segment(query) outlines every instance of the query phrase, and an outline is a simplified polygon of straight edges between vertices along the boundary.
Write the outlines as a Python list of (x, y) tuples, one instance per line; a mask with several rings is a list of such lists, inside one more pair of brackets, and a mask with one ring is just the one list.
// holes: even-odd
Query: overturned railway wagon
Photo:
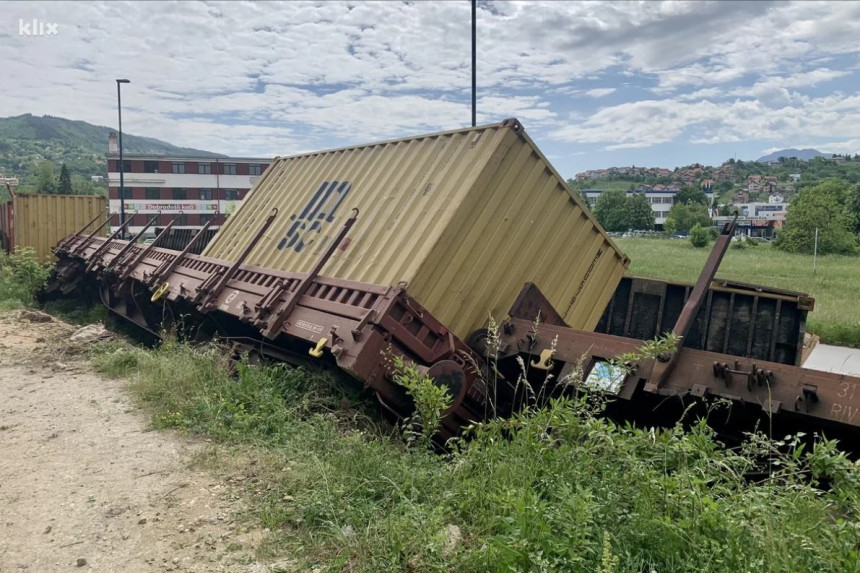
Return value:
[[(443, 422), (445, 435), (488, 414), (513, 412), (524, 399), (518, 365), (525, 358), (533, 385), (564, 378), (583, 364), (585, 379), (593, 379), (613, 357), (636, 350), (649, 321), (655, 333), (670, 330), (681, 336), (712, 330), (726, 288), (711, 283), (735, 226), (726, 225), (698, 282), (679, 295), (675, 285), (625, 286), (622, 277), (629, 262), (560, 178), (515, 119), (499, 124), (277, 159), (201, 255), (194, 254), (209, 229), (205, 228), (180, 251), (163, 247), (162, 238), (170, 236), (172, 222), (151, 246), (120, 238), (122, 227), (105, 239), (99, 228), (69, 236), (57, 245), (58, 263), (48, 290), (70, 292), (76, 289), (95, 291), (112, 311), (155, 333), (180, 316), (242, 350), (286, 361), (329, 360), (373, 390), (383, 408), (398, 417), (411, 413), (411, 402), (394, 380), (388, 355), (402, 355), (450, 390), (454, 401)], [(853, 391), (860, 379), (797, 368), (797, 355), (787, 351), (803, 335), (805, 308), (793, 322), (764, 314), (773, 300), (806, 298), (736, 286), (728, 304), (747, 309), (760, 339), (766, 326), (778, 329), (763, 346), (736, 353), (740, 321), (727, 321), (701, 344), (638, 363), (603, 387), (617, 394), (633, 415), (648, 413), (658, 420), (669, 411), (662, 404), (712, 396), (727, 398), (754, 416), (774, 414), (841, 430), (855, 428), (860, 394)], [(636, 313), (636, 289), (659, 295), (655, 313)], [(501, 322), (496, 332), (485, 329), (489, 316)], [(545, 393), (551, 396), (567, 389), (557, 384)], [(724, 343), (714, 349), (707, 339)]]

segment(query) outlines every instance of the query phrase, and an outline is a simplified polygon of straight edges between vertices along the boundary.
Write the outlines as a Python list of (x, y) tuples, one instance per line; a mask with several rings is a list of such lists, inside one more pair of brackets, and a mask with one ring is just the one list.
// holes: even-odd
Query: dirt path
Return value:
[(243, 478), (189, 469), (190, 460), (207, 453), (207, 444), (178, 437), (174, 433), (150, 431), (146, 415), (137, 410), (120, 381), (106, 379), (92, 372), (79, 354), (69, 353), (69, 338), (76, 329), (59, 321), (31, 322), (40, 316), (16, 312), (0, 314), (0, 572), (97, 571), (109, 572), (214, 571), (262, 572), (283, 569), (283, 565), (269, 566), (254, 562), (252, 553), (263, 534), (233, 520), (242, 505), (235, 484)]

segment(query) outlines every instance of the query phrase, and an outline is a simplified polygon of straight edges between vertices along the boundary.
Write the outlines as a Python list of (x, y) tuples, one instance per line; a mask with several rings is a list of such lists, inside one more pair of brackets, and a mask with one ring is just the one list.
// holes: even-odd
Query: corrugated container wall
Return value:
[[(14, 215), (14, 246), (19, 247), (29, 246), (34, 248), (39, 259), (45, 262), (51, 258), (53, 247), (63, 238), (78, 231), (98, 215), (107, 216), (107, 199), (101, 196), (67, 195), (17, 195), (13, 201)], [(90, 228), (94, 229), (105, 220), (102, 218)]]
[(409, 293), (455, 333), (464, 338), (485, 324), (489, 316), (502, 320), (525, 282), (533, 281), (572, 327), (591, 330), (596, 324), (630, 262), (582, 206), (515, 119), (498, 124), (277, 159), (202, 254), (234, 261), (274, 207), (280, 211), (277, 220), (246, 260), (246, 264), (307, 273), (355, 207), (361, 211), (357, 223), (322, 271), (322, 275), (386, 285), (407, 281)]

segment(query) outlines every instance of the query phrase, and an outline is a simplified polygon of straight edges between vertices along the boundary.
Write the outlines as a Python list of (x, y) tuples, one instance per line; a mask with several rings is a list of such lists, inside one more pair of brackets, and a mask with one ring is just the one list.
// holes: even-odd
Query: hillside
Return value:
[[(105, 154), (107, 150), (108, 134), (116, 128), (94, 125), (86, 122), (48, 116), (37, 117), (29, 114), (0, 119), (0, 172), (20, 178), (23, 188), (31, 183), (35, 165), (44, 161), (53, 162), (58, 170), (61, 163), (65, 163), (73, 175), (78, 175), (87, 179), (92, 175), (105, 175)], [(158, 155), (177, 155), (207, 157), (224, 157), (211, 152), (175, 146), (160, 140), (123, 133), (123, 150), (130, 153), (144, 153)]]
[(830, 158), (832, 154), (824, 153), (814, 149), (805, 149), (799, 150), (794, 148), (790, 148), (777, 151), (759, 158), (757, 161), (762, 162), (778, 161), (780, 157), (791, 158), (796, 158), (802, 161), (807, 161), (815, 157), (821, 157)]

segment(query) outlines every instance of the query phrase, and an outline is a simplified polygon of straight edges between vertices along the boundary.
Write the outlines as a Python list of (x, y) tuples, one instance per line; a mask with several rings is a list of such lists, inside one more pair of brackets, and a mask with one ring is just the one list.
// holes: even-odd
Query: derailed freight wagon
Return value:
[[(68, 292), (79, 287), (98, 292), (108, 308), (154, 333), (178, 316), (246, 351), (293, 362), (301, 358), (331, 360), (374, 392), (383, 407), (400, 417), (411, 414), (411, 402), (394, 380), (388, 355), (402, 355), (451, 392), (454, 400), (443, 421), (447, 435), (491, 412), (513, 412), (522, 396), (518, 364), (527, 364), (534, 381), (563, 379), (581, 367), (587, 382), (615, 357), (637, 351), (643, 340), (622, 335), (594, 332), (629, 262), (572, 193), (514, 119), (493, 125), (277, 159), (201, 255), (190, 252), (207, 227), (181, 252), (159, 247), (172, 222), (150, 246), (117, 239), (123, 228), (106, 239), (82, 231), (63, 240), (55, 250), (60, 260), (49, 288)], [(755, 417), (776, 415), (830, 427), (857, 429), (860, 379), (797, 368), (795, 355), (785, 351), (802, 333), (803, 321), (772, 320), (769, 324), (792, 331), (767, 339), (779, 352), (754, 346), (735, 354), (740, 322), (714, 320), (725, 293), (711, 294), (711, 283), (736, 226), (725, 226), (696, 285), (655, 302), (655, 332), (670, 330), (682, 337), (693, 331), (701, 309), (715, 335), (700, 348), (684, 348), (630, 365), (612, 384), (612, 390), (634, 415), (660, 410), (667, 403), (683, 406), (686, 399), (726, 398)], [(761, 339), (760, 313), (779, 297), (750, 294), (754, 291), (727, 295), (729, 308), (749, 308), (757, 331), (744, 340)], [(635, 296), (618, 291), (608, 319), (635, 325)], [(496, 332), (483, 330), (490, 316), (501, 321)], [(556, 385), (548, 394), (567, 389)]]
[(61, 243), (57, 251), (62, 257), (53, 286), (68, 291), (94, 277), (106, 306), (154, 333), (161, 329), (163, 317), (182, 314), (217, 327), (219, 336), (268, 355), (291, 359), (295, 354), (333, 357), (340, 367), (375, 390), (384, 406), (400, 415), (408, 413), (411, 405), (381, 360), (384, 351), (403, 355), (449, 386), (455, 399), (446, 423), (451, 428), (484, 415), (486, 393), (473, 366), (479, 359), (464, 341), (492, 317), (501, 321), (526, 281), (536, 282), (569, 324), (584, 329), (594, 328), (629, 262), (532, 142), (517, 119), (486, 126), (276, 159), (201, 255), (192, 255), (193, 242), (181, 253), (153, 245), (145, 247), (113, 237), (106, 240), (81, 233)]

